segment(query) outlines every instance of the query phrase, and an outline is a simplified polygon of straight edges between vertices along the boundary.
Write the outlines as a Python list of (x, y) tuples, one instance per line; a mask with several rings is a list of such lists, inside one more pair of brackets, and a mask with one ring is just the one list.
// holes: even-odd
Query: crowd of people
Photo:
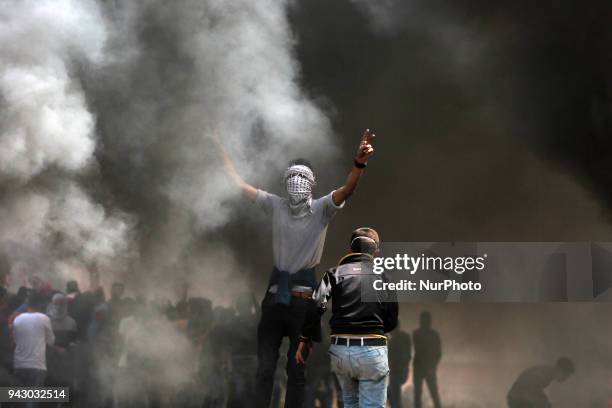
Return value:
[[(21, 287), (13, 294), (0, 286), (0, 385), (69, 387), (71, 402), (65, 406), (110, 407), (136, 406), (151, 407), (167, 406), (200, 407), (246, 407), (255, 392), (255, 373), (257, 369), (257, 325), (260, 315), (260, 305), (253, 294), (238, 297), (233, 308), (214, 306), (210, 300), (200, 297), (189, 297), (186, 285), (177, 303), (148, 300), (124, 296), (125, 286), (119, 282), (112, 283), (108, 298), (101, 286), (82, 291), (76, 281), (68, 281), (61, 291), (35, 276), (28, 287)], [(141, 353), (137, 344), (130, 345), (128, 328), (136, 320), (161, 318), (173, 325), (194, 347), (203, 368), (190, 384), (166, 392), (169, 388), (156, 383), (157, 363)], [(309, 360), (304, 408), (343, 406), (338, 383), (331, 370), (327, 348), (325, 344), (316, 346)], [(389, 357), (391, 365), (390, 396), (395, 396), (406, 379), (412, 354), (410, 336), (398, 329), (391, 336)], [(271, 407), (283, 406), (286, 380), (284, 370), (288, 358), (284, 357), (279, 361), (275, 376)], [(414, 350), (429, 360), (439, 360), (426, 342), (423, 349)], [(396, 397), (390, 397), (391, 406), (400, 407)], [(213, 375), (203, 367), (213, 366)], [(323, 336), (323, 343), (329, 342), (329, 336)]]
[[(170, 406), (193, 407), (246, 407), (255, 393), (255, 373), (257, 369), (257, 347), (255, 335), (261, 307), (253, 294), (239, 297), (232, 308), (215, 306), (208, 299), (188, 296), (186, 286), (180, 299), (175, 303), (154, 301), (124, 296), (125, 286), (118, 282), (112, 284), (108, 299), (101, 287), (81, 292), (76, 281), (68, 281), (63, 291), (51, 287), (36, 276), (29, 287), (22, 287), (13, 294), (0, 286), (0, 385), (70, 387), (70, 402), (64, 405), (79, 407), (153, 407)], [(400, 408), (407, 395), (403, 390), (412, 366), (412, 406), (421, 407), (423, 382), (427, 385), (433, 406), (441, 407), (436, 375), (442, 352), (439, 334), (432, 327), (430, 314), (424, 311), (420, 316), (420, 326), (411, 335), (398, 326), (389, 337), (389, 379), (388, 402), (392, 408)], [(192, 381), (176, 389), (158, 383), (159, 363), (149, 355), (143, 356), (137, 344), (129, 344), (129, 327), (135, 319), (165, 319), (191, 343), (202, 368), (192, 377)], [(343, 406), (338, 380), (332, 372), (328, 353), (329, 335), (323, 334), (323, 343), (314, 348), (308, 362), (304, 408)], [(553, 379), (564, 380), (574, 369), (568, 359), (560, 359), (554, 367), (537, 367), (526, 370), (513, 386), (509, 396), (510, 407), (533, 394), (545, 401), (543, 390)], [(279, 359), (275, 376), (271, 408), (280, 408), (284, 403), (287, 357)], [(286, 343), (282, 355), (288, 350)]]
[[(82, 292), (76, 281), (69, 281), (63, 290), (55, 289), (36, 276), (29, 287), (22, 287), (14, 294), (0, 286), (0, 384), (20, 386), (61, 386), (70, 388), (70, 406), (93, 407), (171, 406), (240, 407), (248, 406), (244, 401), (252, 396), (257, 362), (255, 333), (259, 314), (259, 304), (251, 294), (240, 297), (232, 308), (214, 307), (210, 300), (200, 297), (187, 297), (187, 286), (180, 300), (174, 303), (167, 301), (154, 301), (124, 296), (125, 288), (121, 282), (113, 283), (108, 297), (100, 286)], [(201, 368), (192, 377), (192, 381), (172, 390), (156, 381), (164, 367), (159, 366), (160, 360), (141, 350), (141, 340), (132, 341), (130, 327), (149, 323), (151, 342), (161, 335), (152, 325), (159, 319), (173, 326), (175, 331), (187, 340)], [(214, 366), (214, 377), (210, 372)]]
[[(372, 260), (380, 254), (380, 237), (374, 229), (362, 226), (351, 233), (347, 252), (336, 266), (327, 271), (317, 286), (315, 270), (320, 261), (328, 224), (353, 193), (373, 153), (374, 134), (367, 128), (362, 135), (352, 168), (343, 185), (317, 200), (311, 194), (316, 182), (311, 162), (303, 159), (291, 160), (283, 176), (287, 194), (284, 198), (259, 189), (243, 181), (218, 137), (214, 139), (227, 171), (242, 194), (268, 214), (272, 221), (274, 266), (261, 305), (252, 293), (235, 297), (233, 307), (214, 306), (209, 299), (188, 296), (188, 286), (184, 286), (178, 302), (126, 297), (124, 283), (114, 282), (107, 298), (96, 272), (91, 275), (90, 289), (82, 292), (74, 279), (58, 289), (36, 276), (13, 294), (0, 286), (0, 384), (27, 386), (60, 386), (70, 388), (70, 406), (101, 408), (141, 407), (264, 408), (330, 408), (334, 406), (384, 408), (389, 401), (393, 408), (402, 407), (402, 387), (407, 381), (412, 359), (414, 407), (421, 408), (423, 382), (427, 385), (434, 408), (442, 408), (435, 374), (442, 355), (440, 336), (432, 327), (432, 317), (427, 311), (420, 315), (420, 326), (410, 335), (397, 328), (399, 309), (395, 295), (376, 293), (377, 302), (362, 302), (362, 288), (370, 288)], [(574, 369), (565, 359), (555, 367), (538, 368), (523, 374), (507, 399), (512, 408), (539, 408), (546, 399), (542, 390), (555, 379), (565, 380)], [(329, 333), (321, 335), (327, 324), (320, 324), (329, 299), (332, 305)], [(313, 341), (326, 343), (311, 353)], [(188, 350), (182, 354), (173, 354), (175, 349)]]

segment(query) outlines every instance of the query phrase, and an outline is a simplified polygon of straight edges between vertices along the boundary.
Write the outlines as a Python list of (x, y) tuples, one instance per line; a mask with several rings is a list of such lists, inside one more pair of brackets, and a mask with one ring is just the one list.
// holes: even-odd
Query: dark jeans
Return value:
[(274, 375), (279, 355), (279, 349), (284, 337), (289, 337), (290, 345), (287, 356), (287, 363), (286, 368), (288, 377), (285, 400), (285, 408), (299, 408), (303, 407), (305, 379), (305, 367), (296, 363), (295, 356), (306, 311), (310, 300), (295, 297), (291, 297), (290, 305), (275, 304), (274, 295), (267, 293), (262, 303), (262, 313), (257, 333), (258, 339), (258, 365), (256, 377), (256, 385), (255, 408), (269, 408), (274, 380)]
[(19, 382), (19, 386), (24, 387), (39, 387), (43, 386), (45, 382), (46, 370), (20, 368), (16, 368), (15, 371), (15, 376)]
[[(45, 385), (46, 370), (32, 369), (19, 368), (15, 370), (15, 376), (17, 380), (20, 387), (41, 387)], [(29, 408), (33, 408), (38, 406), (38, 404), (33, 402), (26, 402), (25, 407)]]
[(422, 389), (423, 381), (425, 381), (429, 390), (431, 398), (433, 402), (435, 408), (442, 408), (438, 391), (437, 382), (437, 378), (436, 374), (435, 369), (424, 372), (419, 371), (421, 370), (414, 370), (414, 408), (421, 408), (422, 404)]

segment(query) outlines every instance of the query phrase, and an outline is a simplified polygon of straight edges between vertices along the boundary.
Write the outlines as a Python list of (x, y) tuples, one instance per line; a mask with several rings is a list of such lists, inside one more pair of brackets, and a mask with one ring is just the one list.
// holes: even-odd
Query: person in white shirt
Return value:
[(32, 292), (28, 301), (28, 307), (26, 312), (17, 316), (13, 323), (13, 337), (15, 342), (14, 363), (15, 375), (22, 387), (36, 387), (44, 385), (47, 370), (46, 359), (46, 349), (47, 345), (52, 346), (56, 340), (52, 328), (50, 318), (42, 312), (46, 306), (46, 300), (40, 293)]

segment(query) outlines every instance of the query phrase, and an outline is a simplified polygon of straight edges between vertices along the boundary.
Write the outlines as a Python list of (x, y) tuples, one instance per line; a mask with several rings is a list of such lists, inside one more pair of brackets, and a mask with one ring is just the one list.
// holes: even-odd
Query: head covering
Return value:
[(293, 216), (300, 217), (307, 215), (310, 211), (312, 200), (312, 189), (316, 183), (313, 172), (308, 166), (302, 165), (291, 165), (285, 172), (283, 178), (287, 192), (289, 201), (289, 206)]
[(67, 294), (71, 294), (74, 293), (79, 292), (78, 283), (76, 280), (71, 280), (66, 283), (66, 290)]
[(64, 319), (67, 315), (67, 300), (65, 295), (61, 293), (57, 293), (52, 297), (52, 301), (48, 308), (48, 314), (51, 319), (56, 320), (60, 320)]

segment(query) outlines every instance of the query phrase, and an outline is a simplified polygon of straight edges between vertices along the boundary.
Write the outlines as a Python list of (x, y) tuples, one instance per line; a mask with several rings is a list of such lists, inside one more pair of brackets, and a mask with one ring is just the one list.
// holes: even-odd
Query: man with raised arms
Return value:
[(354, 159), (354, 164), (343, 186), (316, 200), (311, 194), (316, 181), (312, 166), (307, 159), (295, 159), (290, 162), (282, 178), (287, 196), (281, 197), (256, 188), (241, 178), (219, 139), (214, 137), (229, 175), (245, 196), (270, 216), (272, 221), (274, 266), (262, 304), (262, 311), (257, 333), (258, 347), (258, 367), (256, 377), (256, 393), (253, 407), (268, 408), (272, 392), (274, 376), (281, 344), (284, 337), (289, 337), (290, 343), (286, 368), (288, 377), (285, 408), (298, 408), (303, 406), (305, 378), (304, 366), (296, 363), (294, 358), (297, 348), (305, 314), (316, 283), (315, 268), (320, 261), (328, 224), (337, 211), (343, 208), (345, 201), (354, 192), (368, 162), (374, 153), (373, 140), (375, 135), (367, 128), (363, 134)]

